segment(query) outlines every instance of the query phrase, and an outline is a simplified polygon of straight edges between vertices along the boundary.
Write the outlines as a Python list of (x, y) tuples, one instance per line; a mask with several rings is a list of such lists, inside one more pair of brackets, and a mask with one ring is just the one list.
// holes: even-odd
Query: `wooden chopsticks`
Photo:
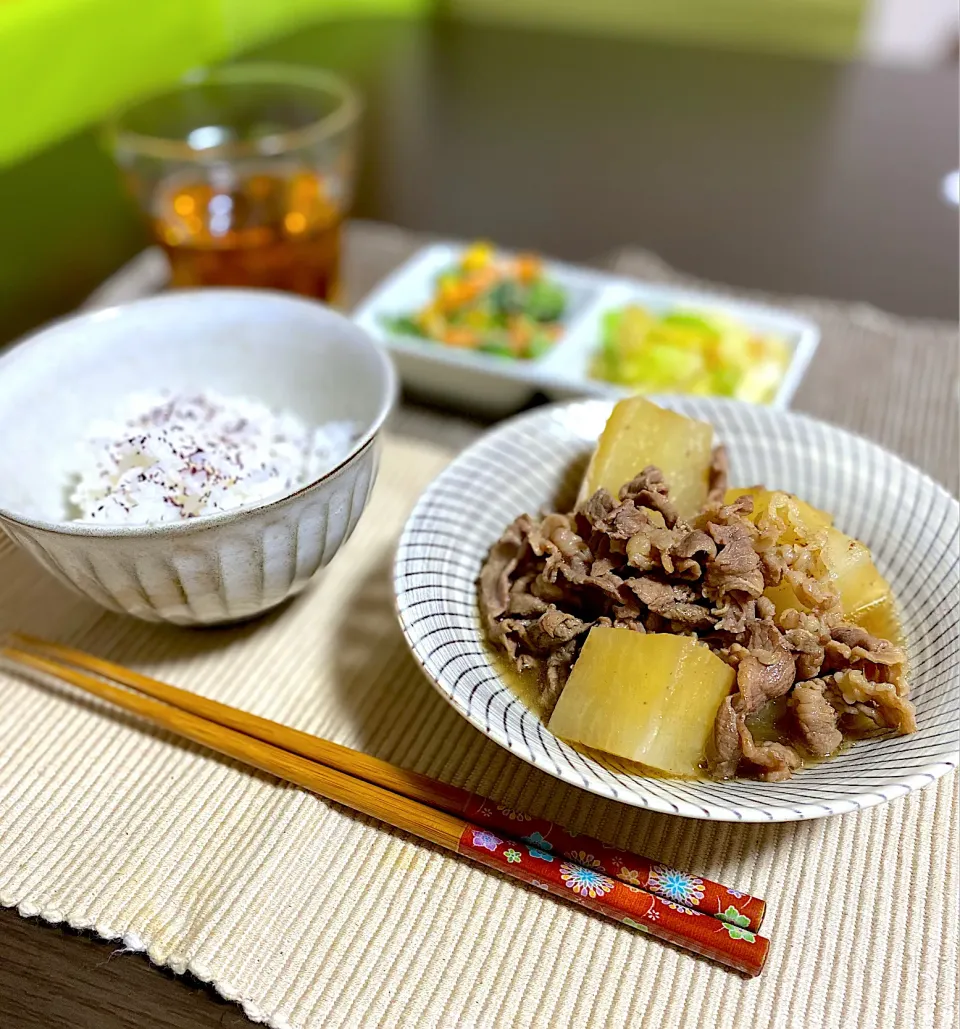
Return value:
[(754, 976), (762, 969), (769, 943), (754, 932), (763, 913), (763, 902), (606, 845), (464, 791), (353, 750), (185, 691), (74, 649), (19, 634), (0, 653), (14, 663), (57, 678), (180, 735), (452, 851), (470, 857), (501, 872)]
[(12, 634), (11, 640), (43, 655), (101, 675), (171, 705), (400, 794), (524, 841), (533, 840), (541, 849), (568, 857), (579, 853), (593, 867), (628, 884), (642, 887), (665, 900), (682, 904), (753, 932), (759, 929), (765, 910), (764, 901), (703, 878), (691, 876), (639, 855), (619, 850), (590, 836), (570, 833), (561, 826), (500, 805), (489, 799), (348, 748), (141, 675), (136, 672), (69, 647), (22, 634)]

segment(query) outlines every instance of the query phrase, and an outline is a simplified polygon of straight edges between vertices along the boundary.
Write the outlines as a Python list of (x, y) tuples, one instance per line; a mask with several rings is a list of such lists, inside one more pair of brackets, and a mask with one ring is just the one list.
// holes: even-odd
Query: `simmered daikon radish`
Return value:
[(748, 495), (753, 499), (754, 505), (753, 514), (745, 516), (755, 523), (759, 517), (769, 511), (771, 500), (782, 503), (784, 496), (795, 504), (799, 518), (814, 532), (818, 529), (832, 526), (833, 518), (829, 513), (813, 507), (792, 494), (767, 489), (763, 487), (756, 486), (748, 488), (742, 487), (731, 488), (726, 491), (723, 504), (732, 504), (741, 496)]
[[(830, 526), (816, 530), (809, 538), (813, 546), (819, 547), (819, 557), (825, 572), (824, 581), (832, 581), (839, 595), (844, 619), (861, 625), (870, 632), (885, 638), (899, 637), (899, 622), (897, 618), (890, 585), (877, 569), (868, 548), (861, 542)], [(789, 608), (804, 610), (806, 606), (787, 582), (765, 589), (765, 594), (774, 604), (778, 613)]]
[(662, 408), (639, 396), (619, 401), (614, 407), (586, 473), (577, 503), (587, 500), (598, 488), (605, 488), (616, 497), (619, 489), (650, 465), (658, 467), (670, 488), (670, 496), (682, 518), (692, 518), (704, 504), (707, 494), (713, 442), (713, 427)]
[[(840, 596), (844, 617), (884, 636), (892, 625), (897, 624), (890, 586), (874, 565), (870, 552), (864, 544), (834, 528), (832, 516), (787, 493), (754, 487), (728, 489), (724, 503), (733, 503), (739, 496), (750, 495), (754, 501), (754, 512), (747, 516), (753, 523), (766, 527), (782, 523), (778, 543), (809, 545), (817, 549), (827, 579), (832, 580)], [(788, 583), (784, 582), (764, 591), (779, 611), (792, 607), (802, 610), (804, 606)]]
[(560, 738), (644, 764), (662, 773), (683, 776), (698, 776), (719, 706), (732, 687), (735, 672), (703, 644), (690, 637), (661, 634), (645, 634), (621, 628), (592, 628), (550, 719), (548, 729)]
[(873, 635), (899, 643), (902, 638), (902, 631), (890, 584), (876, 568), (869, 550), (863, 543), (832, 528), (826, 531), (826, 540), (822, 553), (823, 560), (839, 592), (844, 618), (861, 626)]
[(840, 594), (843, 611), (848, 618), (855, 620), (858, 613), (873, 606), (891, 595), (890, 585), (875, 567), (869, 550), (864, 544), (834, 528), (830, 528), (825, 531), (825, 541), (821, 556)]

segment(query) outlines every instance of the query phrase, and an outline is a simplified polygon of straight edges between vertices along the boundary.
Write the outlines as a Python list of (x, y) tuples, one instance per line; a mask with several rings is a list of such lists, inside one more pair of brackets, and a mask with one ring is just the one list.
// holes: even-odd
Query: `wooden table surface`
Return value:
[[(901, 314), (956, 319), (958, 306), (957, 213), (939, 198), (940, 179), (958, 163), (957, 69), (910, 71), (701, 50), (641, 42), (556, 36), (526, 31), (466, 26), (369, 22), (320, 26), (261, 49), (257, 56), (323, 65), (346, 72), (362, 87), (370, 104), (356, 213), (414, 229), (536, 248), (569, 260), (592, 260), (620, 245), (642, 245), (689, 272), (742, 286), (866, 301)], [(0, 344), (69, 309), (145, 244), (136, 215), (121, 198), (109, 160), (89, 131), (0, 174)], [(0, 909), (0, 1028), (37, 1027), (195, 1029), (246, 1024), (240, 1010), (195, 981), (155, 969), (144, 956), (122, 956), (116, 945), (23, 919), (13, 910)]]

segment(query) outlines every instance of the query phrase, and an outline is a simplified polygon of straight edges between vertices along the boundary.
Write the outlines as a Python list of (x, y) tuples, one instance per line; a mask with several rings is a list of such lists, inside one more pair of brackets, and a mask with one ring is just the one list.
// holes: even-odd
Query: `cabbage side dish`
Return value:
[(835, 529), (831, 516), (786, 493), (758, 487), (728, 489), (725, 451), (713, 446), (713, 428), (634, 397), (616, 404), (589, 465), (574, 511), (516, 518), (490, 552), (478, 579), (480, 611), (490, 642), (526, 677), (534, 677), (542, 714), (551, 732), (571, 743), (639, 763), (654, 774), (722, 779), (744, 776), (769, 781), (785, 780), (806, 763), (831, 757), (848, 741), (887, 732), (910, 733), (917, 730), (892, 592), (863, 544)]
[(676, 310), (659, 316), (637, 305), (628, 305), (621, 309), (608, 311), (602, 319), (601, 344), (592, 361), (591, 375), (595, 378), (630, 387), (639, 392), (676, 392), (725, 396), (760, 404), (770, 403), (774, 398), (790, 363), (790, 350), (783, 341), (773, 336), (760, 335), (736, 319), (721, 314)]

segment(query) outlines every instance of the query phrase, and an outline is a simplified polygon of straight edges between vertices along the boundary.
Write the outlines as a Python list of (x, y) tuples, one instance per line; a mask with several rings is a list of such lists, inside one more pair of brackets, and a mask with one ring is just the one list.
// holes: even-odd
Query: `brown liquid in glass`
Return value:
[(329, 198), (322, 178), (314, 171), (296, 169), (245, 174), (225, 173), (218, 184), (214, 175), (210, 180), (170, 179), (160, 187), (153, 204), (155, 235), (169, 257), (173, 286), (233, 286), (267, 288), (290, 291), (330, 301), (338, 299), (342, 211)]

